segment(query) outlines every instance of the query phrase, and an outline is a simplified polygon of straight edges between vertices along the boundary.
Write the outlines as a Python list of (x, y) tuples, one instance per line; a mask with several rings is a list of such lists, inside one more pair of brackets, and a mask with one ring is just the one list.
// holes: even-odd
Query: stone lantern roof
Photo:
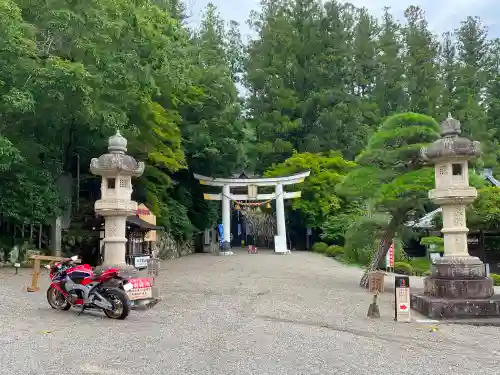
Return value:
[(90, 165), (90, 169), (93, 174), (102, 176), (125, 175), (138, 177), (143, 174), (145, 166), (143, 162), (138, 162), (131, 156), (124, 153), (127, 151), (127, 139), (122, 136), (118, 130), (117, 130), (116, 134), (108, 138), (108, 153), (102, 155), (98, 158), (92, 158)]
[(449, 114), (447, 119), (441, 123), (441, 138), (425, 148), (422, 148), (421, 153), (423, 159), (431, 162), (445, 159), (454, 160), (459, 159), (466, 160), (480, 155), (481, 153), (480, 143), (460, 136), (461, 132), (461, 125), (459, 121), (455, 119)]

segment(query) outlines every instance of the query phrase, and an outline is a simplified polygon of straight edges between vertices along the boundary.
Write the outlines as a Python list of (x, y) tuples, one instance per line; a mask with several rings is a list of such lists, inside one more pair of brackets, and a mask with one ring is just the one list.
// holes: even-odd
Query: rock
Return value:
[(195, 252), (195, 247), (193, 241), (182, 242), (178, 242), (173, 239), (169, 234), (165, 233), (157, 233), (157, 239), (153, 251), (160, 259), (164, 260), (177, 258), (191, 254)]

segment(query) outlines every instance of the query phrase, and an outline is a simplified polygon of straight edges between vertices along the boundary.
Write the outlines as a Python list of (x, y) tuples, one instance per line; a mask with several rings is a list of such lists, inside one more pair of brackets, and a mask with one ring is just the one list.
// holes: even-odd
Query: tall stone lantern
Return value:
[(421, 153), (424, 159), (435, 165), (435, 188), (429, 192), (429, 198), (442, 208), (443, 224), (442, 232), (444, 239), (444, 256), (435, 261), (431, 267), (431, 275), (424, 280), (424, 295), (412, 295), (412, 307), (424, 314), (433, 318), (462, 318), (492, 315), (497, 310), (495, 302), (490, 299), (494, 293), (493, 281), (486, 276), (484, 264), (479, 258), (470, 256), (468, 252), (467, 238), (468, 230), (466, 226), (466, 206), (474, 201), (478, 195), (475, 188), (469, 186), (469, 174), (468, 161), (480, 154), (480, 143), (459, 136), (461, 132), (460, 122), (450, 116), (441, 125), (441, 138), (426, 148), (422, 149)]
[(95, 212), (104, 217), (105, 223), (104, 252), (104, 259), (103, 266), (114, 266), (125, 269), (129, 268), (126, 263), (125, 257), (126, 253), (126, 220), (128, 216), (137, 214), (137, 203), (131, 199), (132, 191), (132, 177), (138, 177), (143, 174), (145, 166), (143, 162), (138, 162), (131, 156), (126, 154), (127, 148), (127, 140), (117, 131), (115, 135), (111, 136), (108, 141), (108, 153), (102, 155), (98, 158), (92, 158), (90, 165), (92, 174), (102, 176), (101, 189), (101, 199), (95, 202)]

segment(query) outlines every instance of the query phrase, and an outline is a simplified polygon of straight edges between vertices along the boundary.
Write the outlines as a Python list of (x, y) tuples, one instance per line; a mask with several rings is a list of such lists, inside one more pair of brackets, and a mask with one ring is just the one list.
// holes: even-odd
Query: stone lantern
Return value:
[(115, 266), (121, 268), (128, 268), (125, 258), (126, 252), (126, 220), (128, 216), (137, 214), (137, 203), (131, 200), (132, 190), (131, 177), (140, 177), (144, 171), (145, 166), (143, 162), (138, 162), (131, 156), (126, 154), (127, 148), (127, 140), (117, 131), (115, 135), (111, 136), (108, 141), (108, 153), (102, 155), (98, 158), (92, 158), (90, 165), (92, 174), (102, 176), (101, 189), (101, 199), (95, 202), (95, 210), (97, 214), (103, 216), (105, 221), (104, 248), (104, 259), (103, 266)]
[(429, 192), (429, 198), (442, 208), (443, 224), (442, 232), (444, 239), (444, 256), (436, 260), (431, 267), (431, 275), (424, 280), (424, 295), (412, 295), (412, 307), (424, 314), (433, 318), (460, 318), (492, 315), (498, 308), (492, 298), (494, 291), (492, 279), (486, 277), (484, 264), (479, 258), (470, 256), (468, 252), (467, 238), (468, 230), (466, 226), (466, 206), (474, 201), (478, 195), (475, 188), (469, 186), (469, 174), (468, 161), (480, 154), (480, 143), (459, 136), (461, 132), (460, 122), (450, 116), (441, 124), (441, 138), (426, 148), (422, 149), (421, 153), (424, 159), (435, 165), (435, 188)]

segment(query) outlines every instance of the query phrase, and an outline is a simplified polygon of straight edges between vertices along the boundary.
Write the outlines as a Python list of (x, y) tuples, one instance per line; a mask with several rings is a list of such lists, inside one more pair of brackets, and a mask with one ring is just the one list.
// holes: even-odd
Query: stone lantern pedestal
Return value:
[(133, 192), (131, 178), (141, 176), (145, 167), (143, 162), (138, 162), (131, 156), (126, 154), (127, 148), (127, 140), (118, 132), (108, 140), (108, 153), (91, 160), (90, 169), (93, 174), (102, 176), (101, 189), (101, 199), (95, 202), (95, 210), (97, 214), (103, 216), (105, 221), (104, 254), (104, 261), (101, 267), (115, 267), (127, 270), (136, 270), (126, 263), (126, 217), (137, 214), (137, 203), (131, 200), (132, 190)]
[(466, 206), (474, 201), (478, 195), (475, 188), (469, 186), (468, 165), (469, 160), (480, 154), (480, 143), (458, 136), (461, 132), (459, 122), (450, 116), (441, 125), (441, 138), (428, 147), (422, 150), (422, 157), (435, 165), (435, 174), (436, 188), (429, 192), (429, 198), (442, 208), (443, 221), (444, 253), (443, 257), (435, 261), (431, 267), (431, 276), (424, 279), (424, 293), (411, 296), (411, 307), (421, 313), (434, 319), (449, 318), (472, 318), (492, 316), (500, 316), (500, 298), (494, 295), (493, 280), (486, 276), (484, 263), (478, 258), (470, 256), (468, 252), (466, 218)]

